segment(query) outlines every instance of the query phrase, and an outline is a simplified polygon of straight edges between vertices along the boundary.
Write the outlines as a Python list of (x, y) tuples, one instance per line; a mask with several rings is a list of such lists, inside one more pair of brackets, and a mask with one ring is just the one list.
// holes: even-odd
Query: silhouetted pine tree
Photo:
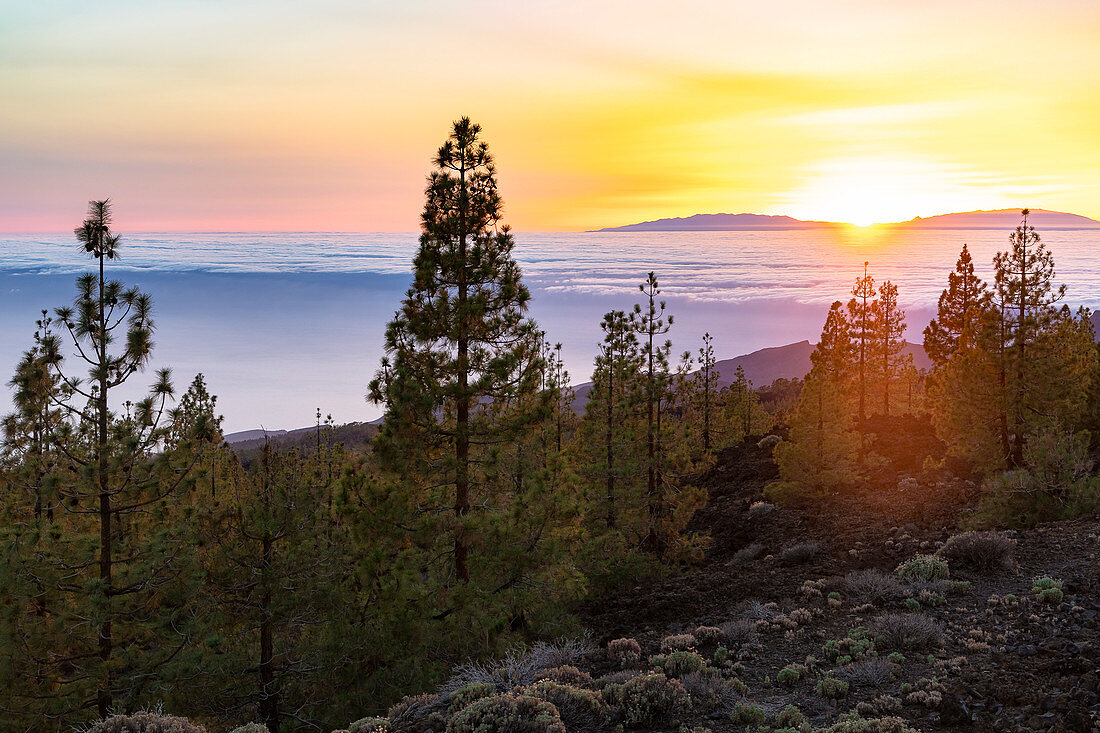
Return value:
[(938, 303), (937, 315), (924, 330), (924, 349), (936, 367), (942, 366), (959, 350), (972, 346), (980, 317), (989, 306), (989, 295), (986, 283), (974, 273), (973, 261), (965, 243), (954, 270), (948, 277), (948, 287), (941, 293)]
[(879, 297), (873, 304), (874, 348), (874, 369), (881, 393), (882, 415), (889, 415), (891, 391), (897, 389), (906, 361), (902, 351), (905, 343), (902, 336), (906, 327), (905, 320), (905, 312), (898, 307), (898, 289), (891, 281), (887, 280), (879, 286)]
[(875, 281), (867, 272), (868, 262), (864, 262), (864, 275), (856, 280), (852, 290), (853, 297), (848, 304), (848, 318), (855, 352), (856, 368), (857, 420), (861, 426), (867, 415), (867, 394), (869, 370), (875, 336), (874, 311)]

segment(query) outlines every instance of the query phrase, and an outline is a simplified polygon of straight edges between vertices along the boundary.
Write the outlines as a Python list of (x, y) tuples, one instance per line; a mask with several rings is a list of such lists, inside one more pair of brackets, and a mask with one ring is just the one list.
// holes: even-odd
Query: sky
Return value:
[(520, 2), (513, 0), (446, 2), (163, 0), (151, 2), (0, 1), (0, 232), (64, 232), (79, 222), (89, 199), (112, 197), (122, 231), (414, 231), (431, 158), (453, 120), (466, 114), (479, 123), (496, 157), (508, 223), (519, 231), (571, 231), (702, 212), (759, 212), (866, 224), (955, 211), (1031, 206), (1100, 217), (1100, 8), (1098, 0), (891, 0)]

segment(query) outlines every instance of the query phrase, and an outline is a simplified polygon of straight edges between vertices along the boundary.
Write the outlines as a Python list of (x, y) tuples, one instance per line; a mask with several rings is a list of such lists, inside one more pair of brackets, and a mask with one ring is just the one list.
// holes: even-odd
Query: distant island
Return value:
[[(596, 232), (682, 231), (775, 231), (829, 228), (850, 226), (840, 222), (812, 221), (799, 220), (789, 216), (737, 213), (696, 214), (681, 218), (667, 218), (615, 227), (592, 230)], [(876, 225), (882, 227), (924, 229), (1011, 229), (1019, 223), (1020, 209), (1001, 209), (1003, 210), (951, 213), (924, 218), (918, 217), (908, 221)], [(1036, 228), (1052, 230), (1100, 229), (1100, 221), (1071, 213), (1031, 209), (1029, 220)]]

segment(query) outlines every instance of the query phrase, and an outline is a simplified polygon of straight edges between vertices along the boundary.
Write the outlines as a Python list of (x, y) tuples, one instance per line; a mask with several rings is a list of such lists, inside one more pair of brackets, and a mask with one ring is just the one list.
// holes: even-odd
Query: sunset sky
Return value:
[(429, 2), (238, 2), (0, 2), (0, 231), (66, 231), (80, 219), (87, 199), (112, 196), (124, 231), (410, 231), (416, 229), (429, 160), (455, 118), (466, 114), (481, 123), (498, 162), (508, 221), (518, 230), (575, 230), (702, 212), (757, 212), (866, 223), (963, 210), (1033, 206), (1100, 217), (1100, 4), (1097, 0), (764, 2)]

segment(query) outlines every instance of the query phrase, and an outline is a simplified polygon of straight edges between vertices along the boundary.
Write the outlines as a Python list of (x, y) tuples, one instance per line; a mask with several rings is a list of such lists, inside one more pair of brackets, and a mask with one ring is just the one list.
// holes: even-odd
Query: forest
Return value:
[[(10, 382), (15, 409), (4, 420), (0, 459), (0, 706), (3, 731), (55, 730), (164, 711), (216, 730), (318, 731), (556, 731), (571, 704), (598, 711), (568, 730), (660, 727), (646, 716), (632, 716), (630, 677), (583, 697), (563, 677), (484, 691), (477, 665), (529, 648), (566, 657), (571, 644), (608, 644), (586, 635), (583, 609), (653, 579), (677, 577), (704, 561), (718, 540), (696, 520), (709, 503), (708, 473), (738, 445), (768, 451), (778, 473), (762, 490), (763, 507), (804, 510), (905, 485), (913, 505), (929, 499), (928, 486), (952, 477), (976, 487), (959, 527), (972, 530), (1023, 529), (1088, 515), (1100, 505), (1100, 479), (1091, 468), (1100, 435), (1100, 359), (1089, 311), (1069, 307), (1067, 287), (1056, 282), (1054, 257), (1024, 211), (993, 264), (993, 282), (980, 280), (966, 246), (946, 278), (936, 317), (919, 333), (933, 368), (919, 370), (905, 350), (907, 325), (896, 282), (875, 280), (872, 262), (853, 267), (853, 288), (829, 308), (805, 379), (755, 386), (740, 373), (719, 376), (714, 339), (674, 347), (677, 319), (663, 300), (658, 273), (640, 273), (633, 301), (605, 314), (587, 402), (578, 414), (559, 345), (526, 314), (530, 297), (513, 254), (494, 162), (478, 125), (463, 117), (437, 152), (427, 185), (411, 285), (385, 332), (385, 357), (373, 375), (364, 373), (367, 399), (385, 409), (385, 419), (370, 440), (344, 444), (324, 430), (292, 447), (268, 442), (245, 454), (224, 442), (217, 402), (199, 373), (182, 386), (167, 368), (150, 373), (156, 332), (155, 297), (115, 279), (111, 265), (126, 244), (115, 232), (111, 201), (93, 201), (74, 236), (90, 262), (69, 303), (44, 311)], [(420, 693), (438, 687), (485, 718), (472, 722), (456, 701), (454, 715), (410, 724)], [(148, 381), (147, 398), (119, 403), (119, 388)], [(625, 660), (640, 652), (620, 638), (607, 652)], [(491, 723), (504, 702), (523, 725)], [(687, 652), (670, 642), (666, 657)]]

